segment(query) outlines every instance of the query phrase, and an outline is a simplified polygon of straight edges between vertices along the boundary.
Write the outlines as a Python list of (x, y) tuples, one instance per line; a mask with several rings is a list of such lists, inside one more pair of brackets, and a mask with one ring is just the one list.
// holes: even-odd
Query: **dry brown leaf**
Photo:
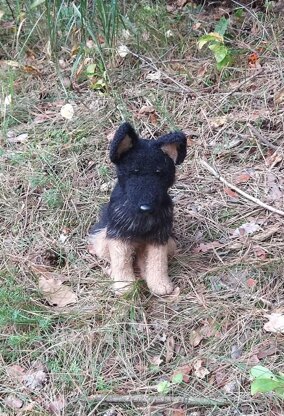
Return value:
[(200, 332), (201, 331), (192, 330), (194, 331), (191, 331), (189, 339), (189, 342), (191, 346), (195, 347), (199, 345), (203, 338), (203, 337)]
[(234, 191), (229, 188), (224, 188), (224, 192), (229, 196), (232, 198), (236, 198), (235, 199), (239, 198), (238, 194)]
[(272, 155), (268, 156), (265, 160), (265, 165), (269, 168), (271, 169), (272, 168), (279, 164), (282, 160), (284, 155), (277, 151), (275, 151)]
[(10, 143), (23, 143), (27, 142), (28, 138), (29, 137), (27, 133), (23, 133), (17, 136), (10, 137), (6, 140)]
[(35, 67), (30, 65), (24, 65), (22, 68), (24, 72), (37, 76), (40, 76), (41, 74), (39, 70)]
[(253, 221), (252, 222), (243, 224), (234, 231), (232, 235), (232, 238), (242, 237), (243, 236), (252, 234), (260, 230), (260, 226)]
[(210, 373), (208, 369), (202, 366), (202, 360), (198, 359), (193, 365), (195, 371), (194, 372), (195, 375), (199, 378), (203, 379)]
[(51, 306), (65, 307), (66, 306), (77, 302), (77, 295), (73, 292), (71, 288), (67, 286), (62, 284), (62, 281), (59, 281), (52, 277), (41, 276), (39, 279), (39, 289), (42, 293), (44, 297)]
[(264, 316), (270, 320), (266, 323), (265, 324), (263, 328), (268, 332), (284, 334), (284, 315), (280, 313), (273, 313), (269, 315), (266, 315)]
[(171, 336), (167, 338), (166, 343), (166, 354), (165, 359), (166, 363), (168, 363), (172, 360), (174, 353), (175, 341), (173, 336)]
[(6, 368), (6, 372), (9, 378), (10, 378), (14, 381), (18, 382), (22, 382), (24, 376), (26, 371), (24, 368), (18, 365), (11, 365)]
[(28, 389), (32, 391), (42, 389), (47, 380), (47, 375), (44, 371), (39, 369), (34, 371), (30, 370), (23, 378), (23, 382), (26, 386)]
[(213, 129), (219, 128), (220, 127), (224, 125), (227, 121), (228, 117), (226, 115), (224, 116), (210, 118), (208, 121), (209, 122), (209, 126)]
[(163, 361), (159, 355), (156, 356), (150, 357), (149, 356), (149, 361), (152, 365), (157, 366), (159, 367), (160, 365)]
[(256, 286), (257, 281), (255, 279), (251, 278), (249, 278), (246, 283), (249, 288), (252, 288)]
[(203, 78), (205, 74), (207, 71), (209, 64), (210, 63), (205, 62), (207, 63), (202, 64), (199, 68), (197, 72), (197, 78)]
[(171, 413), (172, 415), (173, 416), (186, 416), (187, 414), (187, 410), (186, 410), (182, 408), (175, 408), (177, 409), (173, 409)]
[(274, 355), (277, 353), (277, 346), (274, 344), (267, 346), (266, 348), (264, 347), (261, 348), (257, 354), (257, 357), (260, 359), (266, 358), (266, 357)]
[(257, 245), (253, 247), (253, 250), (256, 256), (261, 259), (264, 260), (267, 258), (268, 254), (263, 248), (258, 245)]
[(189, 381), (189, 375), (191, 374), (192, 370), (192, 366), (190, 365), (185, 365), (176, 369), (173, 374), (173, 377), (178, 374), (182, 374), (183, 376), (183, 381), (186, 383), (190, 382)]
[(15, 395), (11, 394), (4, 399), (4, 403), (9, 407), (14, 410), (20, 409), (23, 405), (23, 401), (16, 397)]
[(274, 102), (275, 104), (279, 104), (283, 102), (284, 100), (284, 87), (283, 87), (275, 93), (274, 98)]
[(141, 107), (138, 112), (139, 115), (145, 115), (143, 114), (149, 115), (151, 113), (155, 112), (155, 108), (153, 106), (149, 105), (145, 105)]
[(239, 184), (248, 182), (251, 178), (251, 176), (247, 173), (243, 173), (239, 175), (235, 178), (234, 182), (235, 184)]

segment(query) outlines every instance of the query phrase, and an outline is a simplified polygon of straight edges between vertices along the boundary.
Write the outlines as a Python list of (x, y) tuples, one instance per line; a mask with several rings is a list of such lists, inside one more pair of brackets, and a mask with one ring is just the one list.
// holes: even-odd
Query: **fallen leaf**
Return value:
[(207, 71), (209, 65), (206, 61), (206, 63), (202, 64), (199, 68), (197, 72), (197, 78), (203, 78), (205, 74)]
[(147, 74), (146, 79), (148, 80), (155, 81), (160, 79), (162, 74), (161, 75), (161, 71), (155, 71), (157, 72)]
[(157, 366), (159, 367), (160, 365), (163, 361), (159, 355), (156, 356), (150, 357), (149, 356), (149, 361), (152, 365)]
[(264, 260), (267, 258), (268, 254), (263, 248), (257, 245), (253, 247), (253, 250), (256, 256), (261, 259)]
[(214, 117), (209, 119), (208, 121), (211, 128), (215, 129), (224, 125), (227, 121), (228, 117), (225, 115), (226, 116)]
[(37, 76), (40, 76), (41, 74), (39, 70), (35, 67), (30, 65), (24, 65), (22, 68), (24, 72)]
[(173, 374), (173, 377), (177, 375), (178, 374), (182, 374), (183, 376), (183, 382), (188, 383), (189, 381), (189, 375), (191, 374), (192, 370), (192, 366), (190, 365), (185, 365), (176, 369)]
[(130, 51), (126, 45), (119, 45), (117, 49), (117, 53), (120, 57), (125, 58), (130, 52)]
[(175, 341), (173, 336), (169, 337), (168, 337), (166, 341), (166, 354), (165, 359), (166, 363), (168, 363), (172, 360), (174, 353)]
[(66, 404), (65, 400), (63, 396), (58, 396), (57, 398), (49, 403), (47, 403), (46, 407), (51, 413), (55, 415), (59, 415), (62, 414), (62, 410), (63, 410)]
[(14, 410), (19, 409), (23, 406), (23, 401), (16, 397), (15, 395), (11, 394), (4, 399), (4, 403), (9, 407)]
[(239, 175), (235, 178), (234, 182), (235, 184), (239, 184), (248, 182), (251, 178), (251, 176), (247, 173), (243, 173)]
[(6, 372), (9, 378), (10, 378), (14, 381), (18, 382), (22, 382), (24, 376), (26, 371), (24, 368), (18, 365), (11, 365), (6, 368)]
[(141, 107), (138, 112), (139, 115), (150, 115), (148, 114), (153, 113), (155, 112), (155, 108), (153, 106), (149, 105), (145, 105)]
[(203, 379), (210, 373), (208, 369), (202, 366), (202, 360), (198, 359), (193, 365), (195, 371), (194, 372), (195, 375), (199, 378)]
[(270, 315), (265, 315), (266, 319), (267, 317), (269, 321), (266, 323), (265, 324), (263, 328), (268, 332), (284, 334), (284, 315), (280, 313), (273, 313)]
[(186, 416), (188, 414), (187, 410), (186, 410), (182, 408), (177, 408), (173, 409), (171, 413), (172, 415), (173, 416)]
[(246, 283), (248, 284), (246, 285), (250, 288), (252, 288), (256, 286), (257, 281), (255, 279), (251, 278), (249, 278)]
[(229, 188), (224, 188), (224, 192), (229, 196), (232, 198), (238, 199), (236, 198), (238, 198), (238, 194), (234, 191)]
[(259, 352), (257, 353), (257, 357), (260, 359), (266, 358), (266, 357), (274, 355), (277, 353), (277, 346), (274, 344), (272, 344), (265, 348), (266, 347), (261, 347)]
[(236, 391), (238, 385), (237, 382), (233, 380), (234, 381), (230, 381), (223, 386), (223, 390), (227, 393), (232, 393)]
[(252, 356), (251, 354), (245, 362), (246, 362), (246, 365), (255, 365), (259, 363), (259, 359), (257, 355), (256, 354), (252, 354)]
[(47, 374), (42, 370), (39, 370), (35, 371), (29, 371), (23, 378), (23, 382), (26, 386), (28, 388), (32, 391), (38, 390), (42, 388), (43, 388), (44, 385), (47, 379)]
[(215, 242), (206, 243), (202, 243), (197, 247), (195, 247), (193, 251), (196, 253), (202, 252), (203, 253), (207, 253), (209, 251), (214, 249), (215, 248), (222, 247), (222, 243), (221, 245), (218, 241), (213, 241)]
[(59, 281), (52, 277), (41, 276), (39, 279), (39, 289), (42, 293), (44, 297), (51, 306), (65, 307), (66, 306), (77, 302), (77, 297), (70, 287), (62, 284), (62, 281)]
[(28, 138), (29, 137), (27, 133), (22, 133), (24, 134), (21, 134), (17, 136), (8, 138), (7, 141), (10, 143), (23, 143), (27, 142)]
[(232, 346), (231, 351), (231, 358), (235, 360), (239, 359), (241, 357), (242, 353), (242, 348), (235, 344), (235, 345)]
[(67, 103), (61, 107), (60, 113), (62, 117), (68, 120), (71, 120), (73, 118), (74, 112), (73, 106), (71, 104)]
[(203, 338), (199, 331), (194, 330), (190, 332), (189, 342), (191, 346), (195, 347), (199, 345)]
[(215, 374), (215, 379), (216, 383), (219, 388), (224, 386), (226, 383), (228, 378), (228, 374), (226, 373), (222, 370), (217, 370)]
[(248, 62), (249, 66), (253, 68), (258, 67), (260, 57), (259, 56), (257, 52), (254, 52), (250, 54), (248, 58)]
[(280, 152), (276, 151), (271, 155), (269, 156), (265, 159), (265, 165), (269, 168), (271, 169), (272, 168), (279, 164), (282, 160), (283, 159), (283, 155)]
[(274, 98), (274, 102), (275, 104), (279, 104), (283, 102), (284, 100), (284, 87), (283, 87), (275, 93)]
[(260, 230), (261, 228), (259, 225), (254, 222), (249, 222), (251, 223), (245, 223), (243, 224), (234, 231), (232, 235), (232, 238), (242, 237), (243, 236), (252, 234)]

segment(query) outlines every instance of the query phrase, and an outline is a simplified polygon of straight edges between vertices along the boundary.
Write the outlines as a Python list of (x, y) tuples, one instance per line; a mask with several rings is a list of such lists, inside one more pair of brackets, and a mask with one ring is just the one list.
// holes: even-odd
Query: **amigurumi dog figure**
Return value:
[(110, 159), (116, 166), (118, 180), (112, 192), (109, 203), (103, 207), (99, 222), (91, 227), (89, 231), (89, 252), (110, 261), (111, 269), (111, 276), (114, 281), (114, 290), (119, 293), (126, 291), (135, 280), (134, 263), (138, 267), (140, 275), (146, 282), (149, 289), (156, 295), (166, 295), (171, 293), (174, 287), (168, 275), (168, 255), (172, 255), (175, 249), (175, 243), (172, 236), (173, 214), (173, 203), (168, 193), (168, 189), (173, 185), (175, 178), (175, 165), (181, 164), (184, 160), (186, 155), (186, 136), (181, 132), (172, 132), (161, 137), (156, 140), (147, 140), (139, 138), (133, 127), (128, 123), (123, 123), (115, 134), (110, 149)]

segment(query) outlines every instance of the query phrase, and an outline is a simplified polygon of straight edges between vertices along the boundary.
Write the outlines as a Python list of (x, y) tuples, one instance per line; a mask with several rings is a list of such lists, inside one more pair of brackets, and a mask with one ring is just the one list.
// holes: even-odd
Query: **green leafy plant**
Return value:
[(162, 394), (165, 395), (169, 393), (172, 386), (177, 384), (181, 384), (183, 381), (183, 374), (181, 373), (177, 373), (172, 376), (172, 380), (170, 381), (164, 380), (160, 382), (157, 386), (157, 391)]
[(257, 393), (263, 393), (274, 392), (278, 396), (284, 399), (284, 373), (275, 374), (265, 367), (259, 365), (253, 367), (250, 372), (250, 374), (253, 380), (251, 386), (251, 394), (253, 395)]
[(223, 17), (217, 22), (217, 23), (213, 32), (204, 35), (199, 38), (198, 43), (198, 47), (200, 51), (203, 47), (203, 46), (207, 45), (212, 52), (215, 58), (217, 65), (217, 69), (221, 70), (230, 64), (232, 60), (230, 49), (225, 45), (224, 36), (228, 28), (229, 20)]

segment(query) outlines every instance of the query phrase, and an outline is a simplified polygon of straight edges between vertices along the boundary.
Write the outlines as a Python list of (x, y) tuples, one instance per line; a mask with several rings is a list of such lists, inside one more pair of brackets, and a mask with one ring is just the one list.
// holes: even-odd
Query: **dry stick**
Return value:
[(108, 395), (100, 394), (95, 394), (90, 397), (91, 401), (96, 401), (114, 403), (133, 403), (131, 402), (150, 404), (159, 404), (174, 403), (185, 404), (195, 406), (226, 406), (230, 404), (229, 400), (215, 399), (210, 399), (198, 397), (167, 396), (140, 395), (136, 394), (130, 395), (122, 395), (112, 394)]
[(245, 198), (266, 209), (270, 211), (278, 214), (282, 216), (284, 216), (284, 211), (278, 209), (271, 206), (248, 194), (229, 182), (224, 178), (212, 167), (205, 161), (201, 159), (200, 158), (200, 162), (202, 165), (204, 167), (214, 176), (218, 179), (229, 188), (232, 189), (241, 195)]

